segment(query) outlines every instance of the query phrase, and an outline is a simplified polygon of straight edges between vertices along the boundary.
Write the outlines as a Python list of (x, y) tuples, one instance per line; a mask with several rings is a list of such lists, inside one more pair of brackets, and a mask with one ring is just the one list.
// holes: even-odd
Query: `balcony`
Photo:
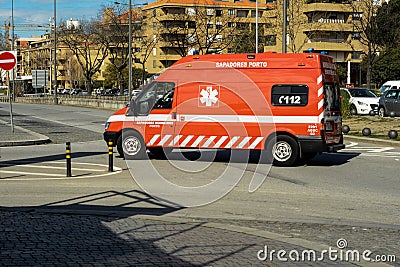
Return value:
[(351, 7), (351, 5), (347, 4), (328, 2), (323, 2), (325, 3), (314, 3), (306, 4), (303, 9), (304, 14), (305, 13), (314, 12), (318, 11), (325, 12), (329, 9), (329, 12), (341, 12), (352, 13), (353, 11)]
[(307, 50), (308, 48), (312, 48), (317, 51), (336, 51), (351, 52), (353, 49), (350, 44), (346, 43), (345, 43), (343, 39), (328, 39), (322, 38), (320, 39), (312, 39), (307, 43), (304, 46), (303, 50)]
[(326, 31), (337, 32), (353, 32), (354, 30), (354, 25), (351, 23), (345, 23), (344, 20), (336, 19), (322, 19), (322, 18), (318, 21), (309, 23), (305, 25), (303, 31), (306, 32)]

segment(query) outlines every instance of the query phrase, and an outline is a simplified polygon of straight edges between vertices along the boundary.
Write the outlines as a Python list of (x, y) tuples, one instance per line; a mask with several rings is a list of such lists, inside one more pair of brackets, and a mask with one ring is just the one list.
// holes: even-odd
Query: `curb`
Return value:
[[(24, 132), (36, 138), (36, 139), (25, 140), (7, 141), (0, 141), (0, 147), (19, 146), (23, 146), (36, 145), (50, 143), (51, 141), (49, 137), (18, 126), (14, 126), (14, 129)], [(8, 125), (9, 123), (5, 122), (7, 121), (0, 120), (0, 123), (3, 124)]]

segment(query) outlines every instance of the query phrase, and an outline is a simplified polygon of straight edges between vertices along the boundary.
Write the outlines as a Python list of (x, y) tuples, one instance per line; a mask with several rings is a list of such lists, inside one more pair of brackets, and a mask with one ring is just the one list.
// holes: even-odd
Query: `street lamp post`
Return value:
[[(129, 0), (129, 31), (128, 50), (128, 68), (129, 66), (128, 73), (128, 95), (129, 99), (131, 97), (132, 89), (132, 64), (133, 66), (132, 59), (132, 7), (135, 6), (140, 6), (138, 5), (134, 5), (132, 4), (132, 0)], [(113, 2), (118, 5), (122, 4), (124, 3), (117, 2)], [(139, 4), (142, 5), (147, 5), (147, 3), (142, 3), (144, 4)]]
[(255, 16), (256, 20), (255, 27), (256, 27), (255, 32), (256, 30), (255, 35), (255, 53), (258, 53), (258, 0), (256, 0), (256, 12)]
[[(13, 68), (11, 72), (12, 72), (12, 84), (11, 81), (9, 73), (11, 71), (8, 71), (8, 90), (9, 100), (10, 118), (11, 132), (14, 133), (13, 113), (12, 103), (13, 99), (15, 80), (15, 68)], [(14, 0), (12, 0), (11, 20), (12, 26), (12, 32), (11, 45), (11, 49), (14, 53), (14, 43), (15, 39), (14, 32)]]
[(56, 19), (56, 0), (54, 0), (54, 26), (53, 24), (54, 30), (54, 54), (53, 58), (54, 62), (54, 100), (54, 104), (57, 105), (58, 103), (57, 83), (57, 38)]
[(286, 40), (287, 22), (287, 0), (283, 0), (283, 12), (282, 32), (282, 53), (286, 53), (287, 51)]

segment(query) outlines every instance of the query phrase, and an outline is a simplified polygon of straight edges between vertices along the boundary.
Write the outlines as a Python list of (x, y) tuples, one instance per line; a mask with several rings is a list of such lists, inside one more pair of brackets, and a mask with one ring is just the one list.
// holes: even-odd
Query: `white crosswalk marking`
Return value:
[(79, 179), (99, 177), (111, 175), (122, 172), (121, 168), (114, 166), (114, 172), (108, 172), (108, 165), (94, 163), (78, 162), (72, 162), (72, 177), (66, 177), (66, 166), (64, 161), (51, 161), (32, 163), (34, 162), (19, 162), (18, 164), (6, 163), (0, 163), (0, 181), (17, 181), (40, 180), (69, 179)]
[(374, 157), (382, 157), (395, 158), (399, 158), (400, 156), (400, 152), (398, 151), (394, 151), (392, 150), (397, 150), (393, 147), (372, 146), (359, 146), (359, 144), (355, 142), (350, 142), (352, 143), (346, 144), (346, 148), (340, 151), (347, 152), (351, 152), (360, 153), (361, 156)]

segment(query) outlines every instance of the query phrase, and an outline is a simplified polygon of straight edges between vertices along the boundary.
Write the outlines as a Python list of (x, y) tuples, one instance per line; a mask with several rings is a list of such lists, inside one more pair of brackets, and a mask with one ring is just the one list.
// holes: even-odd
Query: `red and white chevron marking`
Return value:
[(237, 149), (254, 149), (260, 145), (264, 138), (265, 137), (234, 136), (230, 138), (229, 136), (207, 136), (201, 135), (197, 136), (193, 135), (166, 135), (154, 134), (150, 139), (147, 144), (147, 146), (161, 146), (178, 147), (201, 148), (214, 148)]

